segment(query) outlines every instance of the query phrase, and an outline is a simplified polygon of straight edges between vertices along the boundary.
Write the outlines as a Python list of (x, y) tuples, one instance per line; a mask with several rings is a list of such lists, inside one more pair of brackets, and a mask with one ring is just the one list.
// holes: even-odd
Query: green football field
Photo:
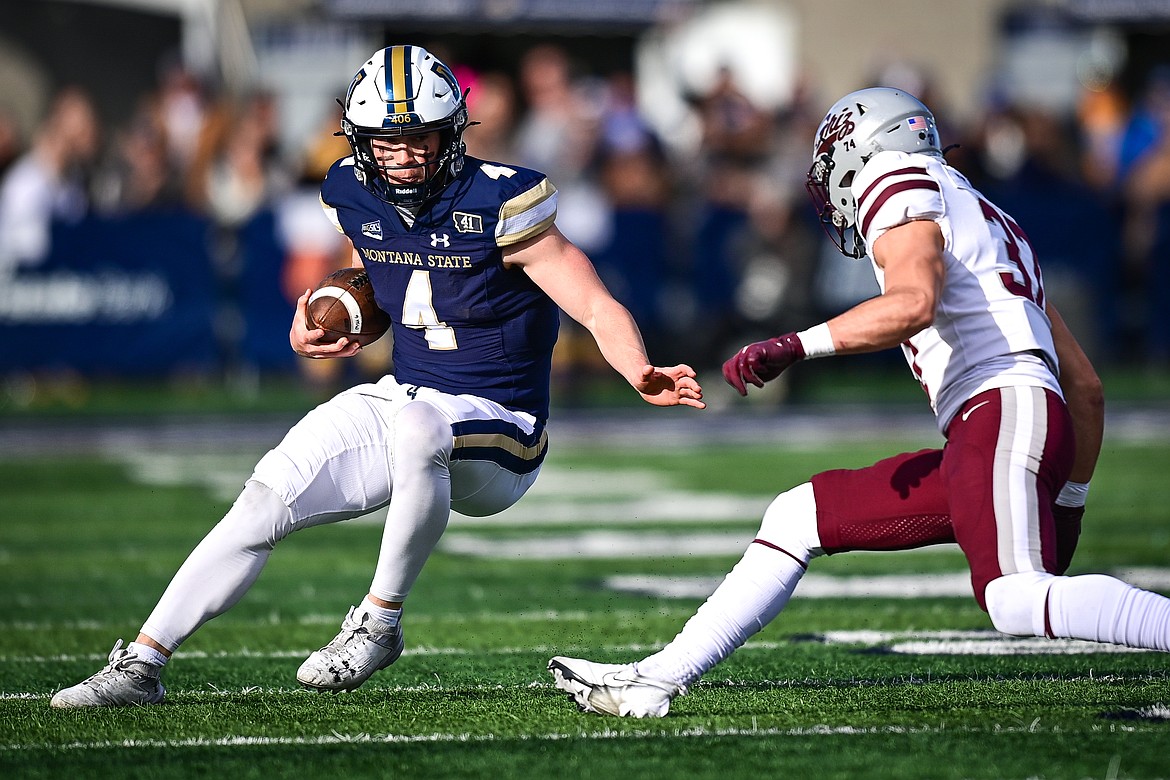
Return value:
[[(366, 592), (382, 532), (375, 517), (304, 531), (281, 543), (256, 586), (235, 609), (204, 627), (176, 656), (166, 673), (167, 699), (162, 706), (98, 711), (50, 711), (49, 696), (98, 670), (117, 638), (132, 639), (177, 566), (228, 505), (265, 443), (226, 435), (91, 436), (76, 455), (66, 445), (0, 452), (0, 775), (6, 778), (185, 777), (802, 778), (1170, 778), (1170, 656), (1079, 643), (1004, 638), (969, 597), (962, 558), (955, 549), (835, 557), (814, 562), (788, 610), (654, 722), (583, 715), (553, 685), (545, 665), (552, 654), (582, 655), (601, 661), (633, 661), (669, 640), (740, 555), (771, 496), (823, 468), (853, 466), (936, 440), (897, 428), (869, 436), (789, 436), (780, 416), (749, 423), (755, 437), (655, 436), (654, 426), (636, 426), (626, 437), (576, 433), (558, 436), (538, 485), (517, 507), (490, 521), (456, 517), (408, 602), (404, 657), (354, 693), (332, 697), (299, 690), (294, 675), (305, 655), (331, 639), (348, 607)], [(1170, 595), (1170, 433), (1109, 438), (1102, 459), (1074, 572), (1110, 572)]]

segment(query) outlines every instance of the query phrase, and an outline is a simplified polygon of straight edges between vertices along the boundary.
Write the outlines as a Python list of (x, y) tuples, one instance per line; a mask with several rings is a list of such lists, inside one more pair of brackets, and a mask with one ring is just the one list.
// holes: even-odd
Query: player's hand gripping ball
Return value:
[(349, 267), (332, 273), (323, 279), (312, 293), (307, 304), (308, 323), (311, 327), (324, 329), (326, 340), (333, 341), (345, 337), (364, 346), (380, 338), (390, 328), (391, 318), (375, 303), (373, 286), (363, 268)]

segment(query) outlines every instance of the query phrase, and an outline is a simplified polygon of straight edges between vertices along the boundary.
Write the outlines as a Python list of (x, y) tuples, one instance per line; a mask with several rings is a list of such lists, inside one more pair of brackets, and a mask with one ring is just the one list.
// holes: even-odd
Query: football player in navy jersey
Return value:
[(1040, 266), (1025, 233), (1014, 220), (980, 194), (943, 156), (933, 115), (919, 100), (899, 90), (877, 87), (848, 94), (829, 109), (817, 132), (807, 184), (830, 236), (845, 255), (869, 259), (882, 293), (813, 328), (747, 345), (723, 364), (724, 379), (743, 396), (749, 385), (761, 387), (801, 360), (900, 347), (929, 400), (946, 447), (896, 455), (865, 468), (828, 470), (774, 498), (744, 556), (669, 644), (634, 664), (601, 664), (578, 658), (554, 657), (548, 664), (557, 684), (585, 711), (621, 716), (660, 717), (668, 713), (672, 700), (782, 612), (811, 562), (821, 555), (858, 550), (896, 550), (956, 542), (969, 564), (973, 594), (997, 630), (1010, 635), (1081, 639), (1170, 652), (1170, 599), (1105, 575), (1065, 576), (1078, 540), (1086, 496), (1103, 439), (1104, 403), (1099, 377), (1055, 308), (1046, 299)]
[[(452, 508), (471, 517), (495, 514), (515, 503), (535, 481), (546, 454), (551, 360), (561, 310), (591, 331), (603, 356), (649, 404), (704, 407), (701, 389), (690, 366), (651, 366), (633, 317), (605, 290), (589, 259), (555, 227), (557, 192), (551, 181), (536, 171), (466, 157), (462, 137), (468, 122), (464, 93), (449, 68), (422, 47), (402, 45), (379, 50), (358, 70), (345, 96), (342, 128), (353, 153), (330, 167), (320, 194), (327, 217), (353, 244), (353, 264), (367, 269), (379, 306), (392, 317), (394, 371), (377, 382), (348, 389), (310, 412), (256, 466), (235, 504), (184, 562), (132, 644), (115, 644), (106, 667), (85, 681), (53, 695), (53, 708), (155, 704), (165, 697), (160, 672), (172, 653), (200, 626), (234, 605), (255, 581), (276, 543), (295, 530), (348, 519), (386, 507), (384, 535), (369, 594), (346, 615), (335, 638), (307, 659), (296, 674), (302, 686), (321, 691), (354, 690), (403, 651), (402, 606), (423, 566), (444, 531)], [(362, 347), (346, 338), (331, 342), (307, 321), (308, 291), (299, 299), (289, 338), (296, 353), (314, 359), (353, 357)]]

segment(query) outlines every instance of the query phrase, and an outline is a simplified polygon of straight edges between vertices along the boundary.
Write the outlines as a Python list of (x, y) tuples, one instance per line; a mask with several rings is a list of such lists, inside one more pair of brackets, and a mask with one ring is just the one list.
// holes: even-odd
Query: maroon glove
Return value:
[(1066, 572), (1070, 565), (1081, 533), (1082, 519), (1085, 510), (1084, 506), (1076, 507), (1070, 507), (1054, 504), (1052, 510), (1055, 522), (1056, 550), (1057, 565), (1055, 574), (1062, 575)]
[(743, 348), (735, 355), (724, 363), (722, 370), (725, 380), (743, 396), (747, 395), (746, 383), (762, 388), (765, 383), (778, 377), (783, 371), (796, 362), (804, 359), (806, 355), (803, 344), (796, 333), (789, 333), (777, 338), (754, 343)]

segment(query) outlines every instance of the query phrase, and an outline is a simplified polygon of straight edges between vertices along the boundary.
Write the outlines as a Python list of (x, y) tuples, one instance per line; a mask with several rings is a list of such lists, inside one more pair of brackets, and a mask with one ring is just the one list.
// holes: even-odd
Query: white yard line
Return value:
[[(792, 647), (794, 643), (814, 641), (829, 645), (853, 645), (915, 655), (1060, 655), (1095, 653), (1142, 653), (1146, 650), (1075, 640), (1051, 640), (1027, 637), (1010, 637), (994, 631), (904, 631), (842, 630), (802, 636), (789, 640), (750, 640), (739, 651), (774, 651)], [(656, 651), (661, 646), (654, 644), (628, 643), (600, 645), (534, 645), (490, 648), (464, 647), (408, 646), (403, 653), (404, 657), (478, 656), (607, 654), (645, 654)], [(263, 651), (229, 650), (211, 652), (181, 650), (175, 662), (198, 659), (246, 659), (277, 660), (305, 658), (314, 648)], [(0, 663), (17, 664), (70, 663), (81, 661), (103, 661), (106, 655), (98, 653), (45, 655), (0, 656)], [(0, 693), (0, 698), (25, 695), (18, 693)]]
[[(793, 598), (806, 599), (843, 598), (866, 599), (880, 598), (909, 599), (946, 597), (965, 598), (974, 597), (967, 572), (897, 575), (834, 576), (814, 573), (802, 577)], [(617, 575), (603, 579), (603, 586), (621, 592), (642, 594), (661, 598), (704, 599), (712, 593), (722, 580), (723, 576)], [(1115, 575), (1136, 587), (1157, 591), (1170, 591), (1170, 569), (1150, 567), (1120, 569)]]
[[(718, 728), (696, 727), (684, 729), (650, 730), (646, 729), (617, 731), (607, 728), (595, 731), (553, 732), (542, 734), (507, 735), (433, 732), (426, 734), (329, 734), (295, 737), (241, 736), (204, 737), (175, 740), (129, 740), (56, 743), (0, 744), (0, 752), (22, 752), (40, 750), (61, 750), (80, 751), (116, 748), (133, 749), (280, 746), (322, 746), (352, 744), (484, 743), (579, 741), (583, 740), (610, 741), (653, 739), (704, 739), (714, 737), (805, 737), (851, 735), (984, 734), (1065, 734), (1068, 730), (1060, 725), (1048, 726), (1036, 721), (1025, 726), (989, 724), (978, 729), (969, 726), (947, 727), (907, 727), (892, 725), (869, 727), (833, 725), (817, 725), (795, 728)], [(1112, 723), (1097, 728), (1114, 733), (1128, 733), (1161, 729), (1159, 725), (1142, 726)]]

